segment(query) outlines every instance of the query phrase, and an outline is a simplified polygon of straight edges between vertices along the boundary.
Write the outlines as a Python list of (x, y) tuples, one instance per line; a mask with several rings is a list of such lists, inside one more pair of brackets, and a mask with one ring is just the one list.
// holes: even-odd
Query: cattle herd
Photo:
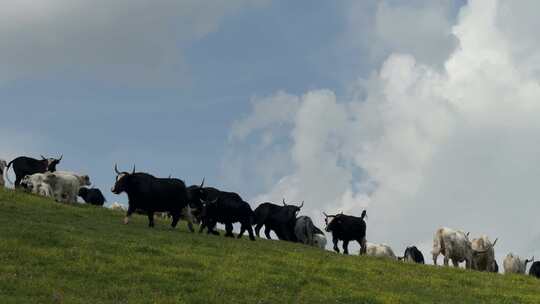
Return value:
[[(189, 231), (194, 232), (193, 223), (199, 224), (199, 234), (205, 230), (207, 234), (220, 235), (215, 226), (219, 223), (225, 225), (225, 237), (236, 237), (233, 233), (233, 224), (240, 223), (239, 239), (247, 232), (250, 240), (255, 241), (264, 225), (264, 235), (270, 240), (272, 230), (279, 240), (302, 243), (324, 249), (327, 243), (325, 233), (315, 225), (309, 216), (297, 216), (304, 204), (287, 203), (284, 198), (281, 205), (268, 202), (261, 203), (255, 210), (237, 193), (224, 191), (211, 187), (205, 187), (204, 178), (200, 185), (186, 186), (182, 180), (170, 177), (160, 178), (146, 173), (136, 172), (135, 167), (130, 172), (118, 170), (115, 164), (116, 181), (110, 191), (115, 194), (127, 193), (128, 205), (127, 211), (121, 204), (113, 203), (111, 209), (125, 210), (124, 224), (128, 224), (132, 213), (147, 215), (149, 228), (154, 226), (154, 215), (171, 218), (171, 227), (175, 227), (181, 219), (186, 220)], [(60, 164), (62, 158), (45, 158), (37, 159), (21, 156), (8, 163), (0, 159), (0, 188), (5, 186), (4, 175), (9, 182), (8, 170), (12, 168), (16, 178), (14, 184), (15, 188), (39, 195), (49, 197), (59, 202), (76, 204), (78, 195), (88, 204), (103, 206), (106, 200), (99, 189), (85, 187), (91, 185), (89, 176), (66, 171), (57, 171), (56, 166)], [(455, 267), (464, 262), (467, 269), (492, 272), (499, 272), (494, 250), (497, 240), (492, 243), (486, 235), (470, 240), (468, 233), (443, 227), (436, 230), (433, 240), (432, 259), (436, 266), (439, 254), (444, 257), (444, 265), (448, 266), (450, 259)], [(349, 254), (348, 247), (350, 241), (357, 241), (360, 247), (360, 254), (420, 264), (425, 264), (423, 253), (415, 246), (406, 247), (403, 257), (397, 257), (388, 245), (369, 243), (366, 238), (365, 209), (359, 217), (341, 213), (333, 215), (324, 214), (325, 230), (332, 235), (333, 249), (339, 253), (338, 241), (342, 241), (343, 254)], [(534, 258), (524, 259), (510, 252), (503, 261), (504, 273), (524, 274), (528, 263), (533, 262), (529, 270), (530, 275), (540, 278), (540, 262), (534, 262)]]

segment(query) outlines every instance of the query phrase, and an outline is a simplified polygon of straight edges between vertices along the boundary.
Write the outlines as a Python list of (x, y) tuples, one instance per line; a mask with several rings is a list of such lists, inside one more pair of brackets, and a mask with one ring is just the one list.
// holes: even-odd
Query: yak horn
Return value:
[(63, 157), (63, 153), (58, 160), (59, 161), (61, 161)]
[(287, 205), (284, 198), (283, 199), (282, 201), (284, 206), (288, 206)]
[(302, 201), (301, 205), (299, 206), (300, 210), (304, 205), (304, 201)]
[(203, 188), (205, 181), (205, 177), (203, 177), (201, 184), (199, 187), (199, 188)]
[(135, 165), (134, 163), (132, 173), (133, 175), (135, 172), (135, 167), (136, 169)]
[(114, 169), (117, 175), (120, 175), (121, 173), (121, 171), (120, 173), (117, 167), (117, 164), (115, 164)]

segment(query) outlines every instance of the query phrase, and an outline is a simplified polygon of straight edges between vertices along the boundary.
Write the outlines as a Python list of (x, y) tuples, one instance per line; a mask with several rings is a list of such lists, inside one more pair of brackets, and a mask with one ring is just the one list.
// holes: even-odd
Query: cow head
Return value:
[(91, 184), (91, 183), (90, 179), (88, 175), (81, 175), (83, 176), (78, 176), (79, 181), (82, 187), (83, 186), (90, 186)]
[(208, 216), (209, 210), (210, 210), (215, 207), (219, 198), (215, 198), (214, 200), (206, 201), (203, 203), (200, 211), (197, 216), (195, 216), (198, 222), (199, 221), (200, 222), (202, 218), (204, 218)]
[(42, 155), (41, 154), (42, 162), (43, 160), (46, 164), (47, 171), (51, 172), (55, 172), (56, 170), (56, 166), (59, 164), (63, 157), (63, 155), (61, 155), (61, 157), (57, 159), (53, 158), (46, 158)]
[(204, 189), (204, 184), (205, 180), (204, 177), (200, 185), (193, 185), (187, 188), (187, 192), (189, 204), (192, 214), (198, 219), (200, 218), (200, 214), (204, 204), (208, 199), (206, 191)]
[(78, 196), (79, 196), (84, 199), (85, 198), (87, 197), (88, 193), (88, 188), (82, 187), (81, 187), (78, 192)]
[(129, 177), (135, 173), (135, 166), (133, 166), (133, 168), (132, 173), (124, 172), (120, 172), (118, 169), (116, 163), (114, 169), (117, 175), (116, 177), (116, 181), (114, 185), (111, 189), (111, 192), (115, 194), (119, 194), (123, 192), (127, 191), (128, 184), (129, 180)]
[(325, 217), (325, 231), (330, 232), (336, 229), (339, 224), (341, 223), (341, 219), (339, 219), (337, 215), (327, 215), (327, 214), (323, 212), (323, 214)]
[(299, 206), (291, 205), (286, 203), (284, 197), (282, 201), (286, 216), (289, 219), (296, 219), (297, 215), (303, 206), (304, 204), (304, 200)]

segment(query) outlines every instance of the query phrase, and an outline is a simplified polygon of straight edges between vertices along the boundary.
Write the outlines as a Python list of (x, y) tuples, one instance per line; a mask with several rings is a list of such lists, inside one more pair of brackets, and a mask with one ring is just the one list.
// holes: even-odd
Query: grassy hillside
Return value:
[(170, 229), (167, 221), (157, 221), (155, 229), (148, 229), (146, 218), (137, 216), (126, 226), (121, 223), (123, 215), (118, 212), (86, 205), (69, 206), (17, 192), (0, 190), (0, 303), (540, 303), (540, 281), (526, 276), (510, 276), (428, 266), (411, 265), (363, 257), (339, 255), (296, 244), (275, 241), (259, 240), (253, 242), (188, 232), (183, 221), (175, 231)]

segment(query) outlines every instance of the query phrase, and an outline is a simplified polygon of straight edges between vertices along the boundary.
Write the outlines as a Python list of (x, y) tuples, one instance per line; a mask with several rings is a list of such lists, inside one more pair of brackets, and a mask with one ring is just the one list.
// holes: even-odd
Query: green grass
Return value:
[(175, 230), (170, 230), (168, 221), (157, 220), (155, 229), (148, 228), (146, 218), (136, 215), (129, 225), (122, 225), (123, 213), (86, 205), (65, 205), (27, 194), (0, 189), (0, 303), (333, 303), (540, 303), (540, 281), (526, 276), (492, 274), (440, 267), (413, 265), (365, 257), (340, 255), (297, 244), (264, 240), (250, 241), (246, 238), (239, 240), (188, 232), (184, 221)]

